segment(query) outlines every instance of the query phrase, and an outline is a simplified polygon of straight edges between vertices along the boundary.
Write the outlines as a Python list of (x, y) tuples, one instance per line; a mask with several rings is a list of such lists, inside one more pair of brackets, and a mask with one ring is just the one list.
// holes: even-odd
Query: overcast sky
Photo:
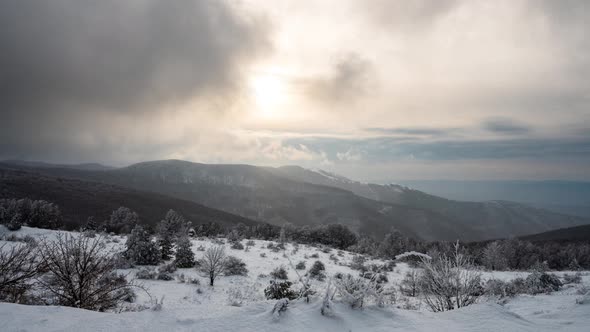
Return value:
[(363, 0), (280, 1), (252, 0), (234, 1), (78, 0), (62, 1), (1, 0), (0, 5), (0, 159), (22, 159), (64, 163), (95, 162), (118, 166), (146, 160), (175, 158), (208, 163), (246, 163), (260, 165), (295, 164), (334, 171), (359, 180), (400, 179), (557, 179), (590, 180), (590, 1), (543, 1)]

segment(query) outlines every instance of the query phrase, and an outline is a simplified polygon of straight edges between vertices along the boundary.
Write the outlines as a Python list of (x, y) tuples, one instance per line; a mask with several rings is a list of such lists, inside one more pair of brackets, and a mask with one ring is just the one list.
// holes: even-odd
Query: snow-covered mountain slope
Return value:
[(454, 225), (462, 230), (461, 239), (480, 240), (509, 237), (530, 234), (532, 229), (542, 232), (567, 227), (590, 224), (590, 219), (565, 215), (514, 202), (502, 201), (473, 202), (450, 200), (397, 184), (380, 185), (357, 182), (338, 175), (323, 171), (314, 171), (295, 166), (288, 166), (276, 168), (274, 172), (294, 180), (335, 187), (353, 192), (357, 195), (381, 202), (402, 205), (432, 211), (453, 221)]
[[(206, 277), (195, 269), (180, 269), (173, 273), (177, 280), (141, 280), (153, 298), (164, 298), (162, 310), (156, 312), (148, 308), (152, 303), (149, 295), (139, 290), (136, 302), (111, 312), (102, 313), (66, 307), (46, 306), (27, 306), (0, 302), (0, 331), (253, 331), (556, 331), (586, 331), (590, 323), (590, 304), (576, 304), (577, 292), (584, 287), (590, 287), (590, 274), (583, 272), (582, 283), (550, 295), (518, 296), (500, 305), (495, 300), (483, 298), (476, 304), (457, 310), (441, 313), (431, 313), (419, 298), (409, 298), (400, 294), (382, 308), (369, 301), (363, 309), (352, 309), (335, 297), (332, 316), (322, 316), (320, 310), (323, 293), (329, 281), (312, 280), (312, 288), (318, 292), (308, 304), (303, 300), (292, 301), (284, 314), (277, 318), (271, 312), (276, 300), (265, 300), (263, 290), (270, 282), (269, 271), (282, 265), (287, 269), (289, 280), (297, 283), (298, 275), (290, 262), (305, 261), (308, 269), (318, 259), (325, 264), (327, 277), (340, 273), (359, 274), (348, 266), (354, 254), (299, 244), (297, 252), (293, 243), (288, 243), (285, 251), (274, 252), (267, 248), (269, 241), (255, 240), (248, 251), (231, 249), (228, 243), (224, 244), (226, 253), (243, 259), (249, 271), (247, 276), (220, 276), (213, 287), (207, 286)], [(403, 275), (412, 268), (400, 262), (391, 272), (386, 272), (388, 279), (384, 287), (398, 288)], [(53, 239), (58, 232), (25, 227), (19, 231), (9, 233), (22, 237), (27, 235), (37, 238)], [(506, 280), (527, 276), (527, 272), (483, 272), (483, 278), (496, 278)], [(199, 246), (207, 248), (225, 239), (193, 239), (192, 249), (198, 259), (202, 256)], [(109, 236), (104, 250), (120, 250), (124, 248), (125, 237)], [(232, 305), (230, 299), (238, 289), (243, 295), (241, 307)], [(200, 285), (177, 281), (181, 277), (200, 279)], [(140, 268), (119, 271), (132, 279)], [(383, 263), (380, 259), (368, 262)], [(13, 242), (0, 241), (0, 245)], [(242, 243), (246, 245), (249, 240), (243, 239)], [(339, 260), (330, 259), (331, 254)]]

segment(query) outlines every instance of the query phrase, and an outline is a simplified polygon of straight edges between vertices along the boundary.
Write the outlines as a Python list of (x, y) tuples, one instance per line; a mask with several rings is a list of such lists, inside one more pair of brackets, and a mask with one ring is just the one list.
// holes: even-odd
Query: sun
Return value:
[(251, 92), (256, 108), (258, 114), (266, 117), (279, 115), (287, 96), (285, 83), (279, 76), (271, 74), (254, 75), (250, 80), (250, 86)]

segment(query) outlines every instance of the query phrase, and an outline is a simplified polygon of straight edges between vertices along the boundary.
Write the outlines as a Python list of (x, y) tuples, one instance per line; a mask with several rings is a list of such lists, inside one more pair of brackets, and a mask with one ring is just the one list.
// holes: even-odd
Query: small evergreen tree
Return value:
[(191, 248), (191, 243), (189, 238), (185, 235), (180, 237), (177, 242), (177, 246), (175, 258), (175, 262), (177, 267), (182, 268), (192, 268), (195, 264), (195, 259), (194, 254)]
[(141, 226), (137, 225), (132, 231), (128, 238), (126, 243), (127, 249), (125, 253), (126, 258), (138, 265), (156, 265), (160, 260), (161, 254), (157, 245), (151, 239), (151, 237), (147, 231)]
[(169, 260), (173, 254), (174, 236), (173, 232), (172, 225), (168, 220), (162, 220), (158, 225), (157, 232), (158, 244), (160, 249), (161, 255), (162, 260)]
[(97, 222), (95, 220), (94, 216), (89, 216), (91, 217), (88, 217), (85, 225), (84, 228), (85, 231), (97, 231), (99, 227), (98, 226)]

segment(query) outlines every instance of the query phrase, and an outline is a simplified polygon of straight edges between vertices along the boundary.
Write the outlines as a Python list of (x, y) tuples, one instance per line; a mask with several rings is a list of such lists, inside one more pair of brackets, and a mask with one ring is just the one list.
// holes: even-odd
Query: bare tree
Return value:
[(451, 257), (444, 254), (431, 259), (422, 258), (423, 271), (420, 281), (421, 290), (423, 294), (426, 304), (435, 312), (451, 310), (473, 304), (481, 294), (481, 284), (480, 273), (474, 270), (470, 260), (463, 254), (460, 251), (459, 243), (457, 241), (453, 255)]
[(4, 299), (13, 302), (19, 302), (19, 300), (30, 287), (29, 281), (36, 276), (39, 270), (36, 258), (36, 251), (33, 245), (27, 244), (20, 244), (7, 249), (5, 245), (0, 246), (0, 299)]
[(223, 246), (215, 246), (207, 249), (204, 254), (201, 265), (203, 270), (208, 274), (210, 281), (210, 285), (213, 286), (216, 278), (224, 271), (225, 265), (226, 256), (225, 251)]
[(100, 311), (114, 307), (132, 294), (130, 288), (131, 284), (126, 280), (125, 276), (116, 274), (114, 261), (112, 255), (103, 248), (101, 238), (91, 239), (85, 236), (63, 235), (59, 234), (55, 241), (45, 241), (41, 243), (39, 253), (47, 274), (38, 279), (41, 286), (56, 298), (56, 302), (62, 305)]

